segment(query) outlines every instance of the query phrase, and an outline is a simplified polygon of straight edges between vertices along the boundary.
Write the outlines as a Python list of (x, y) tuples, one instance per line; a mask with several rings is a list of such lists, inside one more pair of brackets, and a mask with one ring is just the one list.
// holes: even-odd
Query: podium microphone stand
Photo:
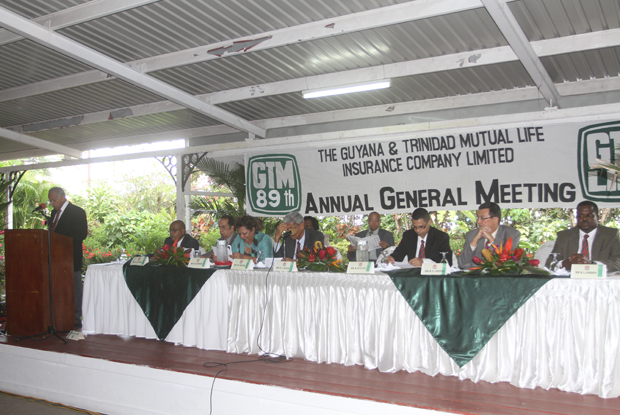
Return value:
[(57, 337), (66, 344), (66, 340), (58, 334), (72, 330), (75, 324), (73, 274), (73, 243), (72, 238), (42, 229), (16, 229), (5, 231), (6, 281), (7, 334), (17, 336), (16, 341), (48, 335)]
[[(60, 336), (55, 326), (55, 320), (53, 296), (52, 275), (52, 252), (51, 237), (52, 231), (48, 230), (47, 234), (48, 244), (48, 253), (47, 257), (48, 261), (48, 275), (49, 297), (49, 326), (45, 332), (27, 336), (20, 337), (16, 338), (16, 342), (23, 340), (41, 337), (47, 335), (51, 335), (56, 337), (61, 340), (65, 344), (69, 343), (66, 339)], [(41, 212), (45, 218), (49, 221), (49, 218)]]

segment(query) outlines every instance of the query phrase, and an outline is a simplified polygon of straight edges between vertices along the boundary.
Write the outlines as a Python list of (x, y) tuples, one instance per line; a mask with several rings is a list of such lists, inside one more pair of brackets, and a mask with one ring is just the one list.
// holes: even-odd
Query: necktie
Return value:
[(583, 239), (581, 251), (581, 253), (585, 258), (590, 259), (589, 248), (588, 239), (589, 235), (587, 234), (586, 234)]
[(421, 242), (419, 253), (419, 258), (425, 258), (425, 244), (423, 239)]
[(61, 213), (62, 211), (63, 210), (59, 210), (56, 215), (53, 222), (51, 227), (51, 231), (54, 232), (55, 229)]
[(298, 258), (297, 257), (298, 252), (301, 250), (301, 246), (300, 241), (297, 241), (297, 245), (295, 253), (295, 257), (294, 259)]

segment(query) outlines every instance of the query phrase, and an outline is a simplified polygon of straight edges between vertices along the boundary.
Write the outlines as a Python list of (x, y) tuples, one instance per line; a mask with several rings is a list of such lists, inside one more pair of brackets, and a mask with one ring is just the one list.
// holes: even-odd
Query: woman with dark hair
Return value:
[(238, 235), (233, 242), (231, 246), (232, 254), (232, 259), (252, 259), (256, 264), (259, 253), (262, 259), (273, 257), (273, 243), (271, 238), (267, 235), (259, 231), (260, 227), (259, 223), (256, 218), (247, 215), (238, 219), (236, 223), (237, 231)]
[(316, 231), (320, 231), (320, 227), (317, 218), (310, 216), (305, 216), (304, 219), (304, 227), (313, 229)]

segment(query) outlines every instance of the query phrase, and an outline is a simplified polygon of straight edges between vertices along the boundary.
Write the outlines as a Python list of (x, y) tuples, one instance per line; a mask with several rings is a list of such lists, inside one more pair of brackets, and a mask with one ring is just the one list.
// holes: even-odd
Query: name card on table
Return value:
[(254, 264), (253, 260), (249, 259), (233, 259), (231, 270), (251, 270), (254, 268)]
[(149, 257), (147, 256), (135, 256), (137, 257), (133, 257), (129, 265), (132, 266), (143, 266), (149, 262)]
[(573, 264), (571, 268), (571, 278), (607, 278), (607, 270), (606, 265), (602, 264)]
[(196, 258), (191, 258), (188, 264), (188, 267), (191, 268), (205, 269), (210, 268), (210, 262), (209, 258), (205, 258), (195, 257)]
[(274, 265), (274, 271), (283, 272), (297, 272), (298, 270), (295, 261), (276, 261)]
[(352, 261), (348, 263), (347, 273), (364, 274), (374, 274), (374, 262), (354, 262)]
[(450, 273), (450, 269), (449, 264), (445, 263), (423, 263), (421, 269), (421, 275), (446, 275)]

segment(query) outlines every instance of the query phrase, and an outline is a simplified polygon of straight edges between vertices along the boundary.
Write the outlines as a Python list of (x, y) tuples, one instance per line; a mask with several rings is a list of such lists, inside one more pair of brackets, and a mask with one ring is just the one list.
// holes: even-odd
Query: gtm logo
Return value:
[(254, 212), (266, 214), (283, 214), (301, 209), (301, 183), (299, 170), (296, 159), (293, 155), (283, 154), (270, 154), (250, 157), (248, 161), (246, 187), (247, 185), (247, 198), (251, 208)]
[(593, 164), (597, 163), (596, 159), (600, 159), (611, 163), (615, 163), (615, 142), (620, 140), (620, 122), (611, 122), (609, 123), (599, 124), (586, 127), (579, 130), (578, 141), (578, 162), (579, 176), (582, 192), (585, 198), (593, 201), (610, 202), (620, 202), (620, 189), (617, 181), (612, 181), (611, 174), (602, 169), (591, 168)]

